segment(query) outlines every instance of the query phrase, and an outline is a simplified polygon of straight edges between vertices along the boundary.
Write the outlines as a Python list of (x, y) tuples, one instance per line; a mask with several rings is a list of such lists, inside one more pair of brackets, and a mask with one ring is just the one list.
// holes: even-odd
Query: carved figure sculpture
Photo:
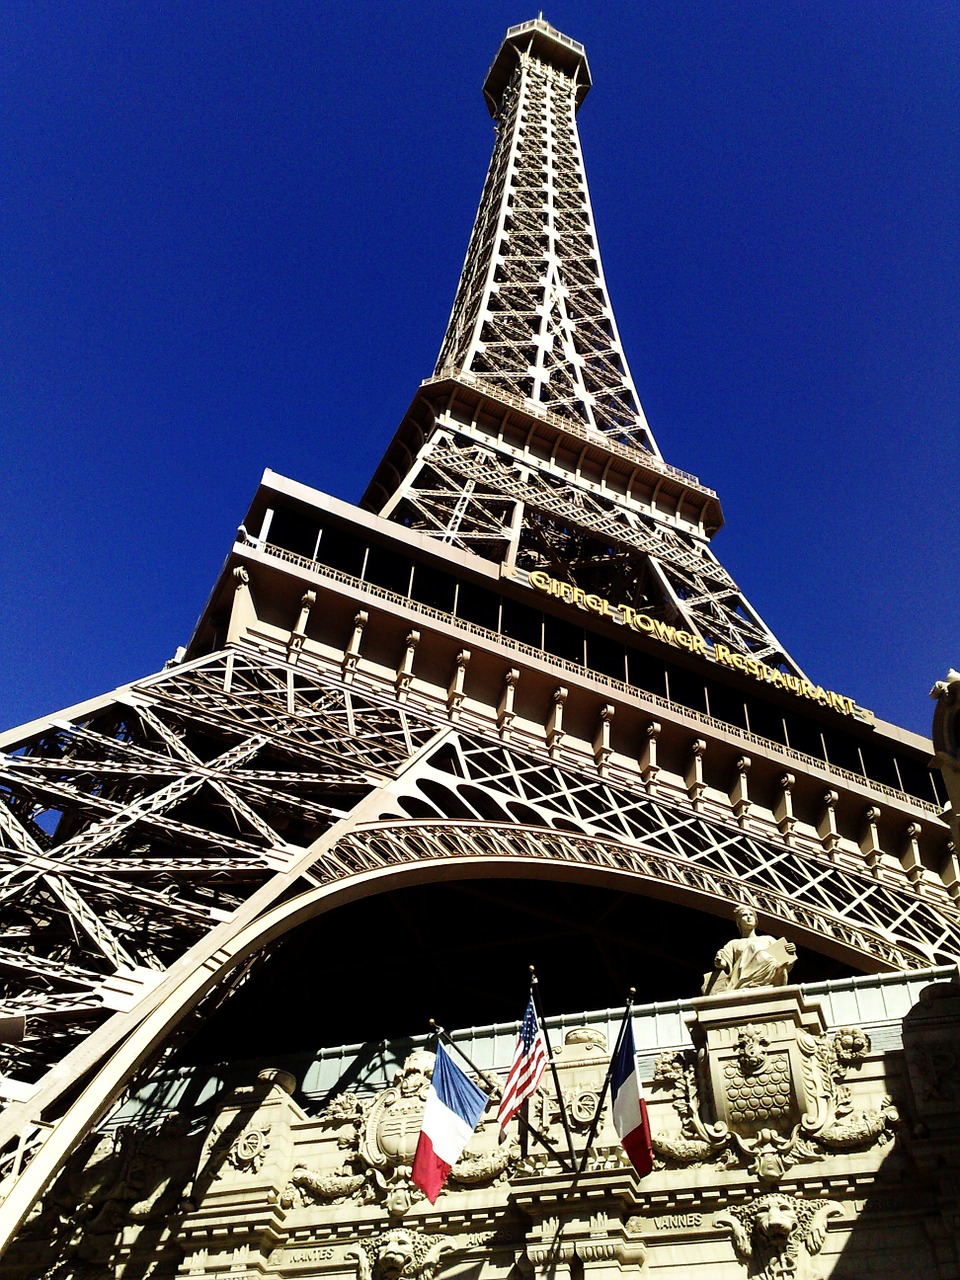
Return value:
[(821, 1250), (825, 1240), (828, 1220), (844, 1213), (839, 1203), (827, 1200), (806, 1200), (774, 1192), (716, 1217), (716, 1225), (730, 1227), (737, 1253), (747, 1261), (750, 1275), (758, 1280), (812, 1280), (810, 1258)]
[(713, 971), (705, 975), (702, 990), (704, 995), (747, 989), (783, 986), (787, 984), (790, 970), (796, 961), (796, 946), (784, 939), (756, 933), (757, 916), (752, 907), (741, 905), (736, 908), (735, 917), (740, 936), (725, 944), (715, 957)]

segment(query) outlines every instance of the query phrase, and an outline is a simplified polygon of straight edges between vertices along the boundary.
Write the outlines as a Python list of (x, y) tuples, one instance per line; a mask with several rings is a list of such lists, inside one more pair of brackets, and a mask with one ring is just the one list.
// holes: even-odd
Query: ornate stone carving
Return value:
[[(605, 1034), (593, 1027), (575, 1027), (566, 1032), (563, 1045), (555, 1055), (563, 1080), (561, 1089), (568, 1122), (572, 1131), (583, 1133), (589, 1129), (597, 1109), (603, 1082), (603, 1076), (609, 1057)], [(554, 1090), (546, 1089), (539, 1092), (533, 1102), (534, 1110), (531, 1117), (545, 1129), (560, 1125), (561, 1111)], [(564, 1142), (559, 1129), (553, 1136)]]
[(463, 1155), (452, 1168), (449, 1177), (452, 1182), (462, 1186), (472, 1186), (490, 1182), (502, 1176), (513, 1162), (519, 1157), (519, 1146), (512, 1140), (490, 1154), (472, 1155), (468, 1152)]
[(875, 1108), (856, 1109), (845, 1081), (848, 1070), (859, 1067), (870, 1050), (870, 1039), (856, 1026), (818, 1035), (819, 1006), (807, 1008), (799, 992), (779, 994), (772, 991), (746, 1004), (742, 996), (725, 1005), (704, 1000), (691, 1027), (698, 1050), (663, 1054), (655, 1065), (654, 1082), (668, 1090), (681, 1121), (680, 1133), (652, 1133), (653, 1150), (661, 1165), (675, 1165), (747, 1161), (752, 1172), (765, 1181), (777, 1182), (789, 1166), (837, 1151), (858, 1149), (891, 1141), (899, 1113), (887, 1097)]
[(125, 1239), (130, 1249), (141, 1231), (154, 1232), (155, 1225), (180, 1210), (188, 1198), (201, 1136), (191, 1135), (184, 1118), (175, 1114), (156, 1128), (125, 1127), (85, 1143), (66, 1165), (63, 1172), (23, 1231), (23, 1241), (33, 1251), (28, 1273), (59, 1280), (97, 1280), (114, 1273), (116, 1256)]
[(218, 1122), (209, 1132), (201, 1162), (212, 1174), (214, 1180), (220, 1180), (229, 1168), (241, 1173), (258, 1173), (262, 1167), (271, 1144), (270, 1137), (271, 1125), (257, 1122), (250, 1124), (231, 1141), (231, 1133)]
[(766, 1051), (770, 1045), (767, 1038), (755, 1030), (748, 1028), (740, 1032), (737, 1044), (737, 1056), (741, 1074), (745, 1077), (752, 1076), (761, 1071), (767, 1059)]
[(372, 1240), (360, 1242), (358, 1248), (348, 1252), (347, 1257), (356, 1261), (357, 1280), (432, 1280), (444, 1254), (452, 1251), (453, 1245), (447, 1237), (425, 1235), (417, 1231), (395, 1228), (383, 1233)]
[(256, 1083), (241, 1086), (233, 1091), (224, 1108), (209, 1130), (203, 1146), (198, 1177), (201, 1183), (211, 1180), (215, 1182), (236, 1175), (256, 1175), (260, 1173), (278, 1139), (282, 1150), (287, 1123), (284, 1109), (296, 1087), (296, 1079), (289, 1072), (276, 1068), (266, 1068), (258, 1072)]
[(323, 1173), (314, 1171), (303, 1165), (298, 1165), (294, 1170), (281, 1196), (281, 1205), (286, 1208), (298, 1208), (307, 1203), (318, 1203), (325, 1201), (340, 1203), (350, 1198), (367, 1186), (367, 1177), (365, 1173), (352, 1174), (344, 1171)]
[(756, 934), (757, 915), (753, 908), (743, 905), (736, 907), (735, 916), (740, 936), (727, 943), (716, 955), (713, 970), (704, 976), (702, 995), (714, 995), (736, 990), (783, 986), (787, 983), (790, 971), (796, 959), (796, 949), (793, 943), (767, 935)]
[(239, 1171), (257, 1173), (263, 1165), (270, 1142), (269, 1134), (272, 1127), (268, 1124), (250, 1126), (233, 1142), (226, 1156), (226, 1162)]
[[(302, 1207), (309, 1203), (354, 1201), (361, 1203), (383, 1202), (391, 1215), (398, 1218), (424, 1197), (410, 1177), (435, 1055), (422, 1051), (411, 1053), (389, 1087), (368, 1100), (353, 1094), (335, 1095), (323, 1114), (324, 1123), (346, 1127), (337, 1140), (346, 1157), (342, 1168), (317, 1170), (299, 1163), (292, 1172), (280, 1198), (285, 1207)], [(519, 1146), (514, 1141), (489, 1151), (475, 1148), (472, 1142), (450, 1173), (450, 1189), (485, 1185), (503, 1177), (519, 1157)]]
[(730, 1228), (736, 1252), (748, 1263), (748, 1274), (758, 1280), (814, 1280), (810, 1259), (819, 1252), (824, 1244), (829, 1218), (843, 1215), (842, 1206), (831, 1200), (806, 1200), (773, 1192), (717, 1216), (714, 1223)]
[(421, 1118), (434, 1064), (434, 1055), (420, 1051), (409, 1055), (390, 1088), (378, 1094), (366, 1110), (359, 1139), (359, 1152), (365, 1163), (372, 1168), (385, 1169), (412, 1165), (420, 1130)]

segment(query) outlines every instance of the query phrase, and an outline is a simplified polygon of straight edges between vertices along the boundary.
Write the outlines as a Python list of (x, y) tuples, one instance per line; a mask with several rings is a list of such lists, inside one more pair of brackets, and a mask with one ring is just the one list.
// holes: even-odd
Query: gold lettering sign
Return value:
[(747, 674), (755, 679), (782, 689), (845, 715), (855, 715), (859, 711), (853, 699), (778, 670), (720, 643), (710, 644), (701, 637), (641, 613), (629, 606), (614, 606), (606, 599), (551, 577), (539, 570), (529, 573), (530, 584), (537, 590), (592, 613), (612, 620), (666, 644), (701, 656), (718, 664)]

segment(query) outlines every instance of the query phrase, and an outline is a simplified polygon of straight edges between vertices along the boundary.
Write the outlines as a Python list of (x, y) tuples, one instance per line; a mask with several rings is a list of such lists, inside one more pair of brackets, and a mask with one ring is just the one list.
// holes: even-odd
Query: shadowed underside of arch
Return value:
[[(7, 1239), (74, 1145), (206, 996), (227, 993), (249, 959), (312, 916), (392, 887), (482, 877), (565, 879), (626, 890), (721, 914), (735, 898), (748, 901), (791, 938), (865, 970), (918, 968), (960, 956), (960, 927), (923, 898), (815, 856), (556, 759), (449, 722), (426, 709), (264, 656), (229, 650), (177, 667), (8, 739), (0, 784), (7, 787), (0, 831), (10, 868), (0, 880), (0, 909), (46, 922), (32, 933), (21, 974), (35, 981), (27, 1012), (57, 1033), (42, 1041), (50, 1066), (31, 1094), (0, 1116), (0, 1144), (33, 1158), (0, 1209)], [(112, 1016), (95, 982), (106, 988), (126, 966), (141, 976), (140, 996)], [(35, 818), (45, 807), (62, 815), (49, 834)], [(64, 1112), (67, 1093), (82, 1079), (87, 1090)]]
[[(715, 911), (740, 890), (740, 881), (715, 869), (692, 873), (681, 857), (652, 852), (626, 842), (550, 829), (488, 823), (394, 821), (358, 826), (321, 853), (307, 879), (316, 885), (267, 911), (204, 956), (197, 955), (182, 974), (163, 982), (102, 1063), (83, 1093), (48, 1134), (0, 1208), (0, 1251), (78, 1142), (114, 1103), (130, 1079), (165, 1048), (185, 1018), (219, 987), (227, 987), (249, 959), (312, 918), (349, 903), (407, 885), (496, 876), (532, 879), (561, 878), (691, 903)], [(822, 948), (829, 939), (834, 953), (864, 968), (919, 968), (930, 962), (921, 952), (894, 946), (878, 931), (854, 926), (820, 908), (800, 905), (767, 890), (750, 895), (764, 914), (783, 923), (795, 939)]]
[(505, 742), (409, 701), (268, 655), (230, 649), (182, 665), (4, 737), (0, 767), (0, 1016), (28, 1018), (28, 1035), (21, 1045), (1, 1045), (4, 1073), (28, 1092), (104, 1026), (111, 1010), (128, 1009), (206, 941), (245, 925), (308, 876), (313, 883), (332, 874), (331, 845), (356, 828), (406, 820), (446, 822), (446, 834), (416, 837), (394, 825), (389, 847), (371, 831), (362, 838), (369, 866), (408, 862), (418, 856), (484, 854), (507, 847), (510, 826), (527, 828), (526, 847), (540, 866), (580, 857), (586, 871), (602, 860), (634, 876), (645, 892), (717, 912), (732, 898), (745, 898), (815, 949), (847, 957), (868, 970), (950, 961), (960, 953), (960, 926), (931, 897), (785, 841), (698, 809), (676, 793), (652, 795), (619, 776), (605, 777), (529, 741)]

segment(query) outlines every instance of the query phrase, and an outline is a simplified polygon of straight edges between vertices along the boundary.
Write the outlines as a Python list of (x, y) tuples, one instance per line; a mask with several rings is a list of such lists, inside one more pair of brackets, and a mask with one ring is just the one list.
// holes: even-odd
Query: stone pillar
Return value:
[(497, 721), (499, 734), (502, 740), (508, 740), (515, 715), (514, 707), (515, 703), (516, 687), (520, 677), (520, 672), (518, 668), (510, 668), (504, 676), (497, 708)]
[(703, 1097), (712, 1114), (708, 1118), (736, 1136), (747, 1147), (757, 1146), (757, 1172), (762, 1179), (776, 1181), (783, 1173), (771, 1135), (783, 1140), (795, 1134), (798, 1123), (813, 1132), (826, 1121), (828, 1092), (816, 1054), (817, 1039), (827, 1028), (821, 1005), (807, 999), (797, 987), (772, 987), (737, 991), (697, 999), (685, 1019), (701, 1063)]
[(191, 1274), (191, 1255), (198, 1255), (199, 1272), (262, 1270), (266, 1255), (285, 1239), (281, 1196), (294, 1160), (293, 1125), (307, 1118), (291, 1096), (297, 1081), (286, 1071), (267, 1069), (260, 1072), (254, 1084), (238, 1088), (227, 1098), (206, 1138), (196, 1174), (192, 1198), (193, 1209), (182, 1222), (181, 1240), (186, 1256), (182, 1273)]

